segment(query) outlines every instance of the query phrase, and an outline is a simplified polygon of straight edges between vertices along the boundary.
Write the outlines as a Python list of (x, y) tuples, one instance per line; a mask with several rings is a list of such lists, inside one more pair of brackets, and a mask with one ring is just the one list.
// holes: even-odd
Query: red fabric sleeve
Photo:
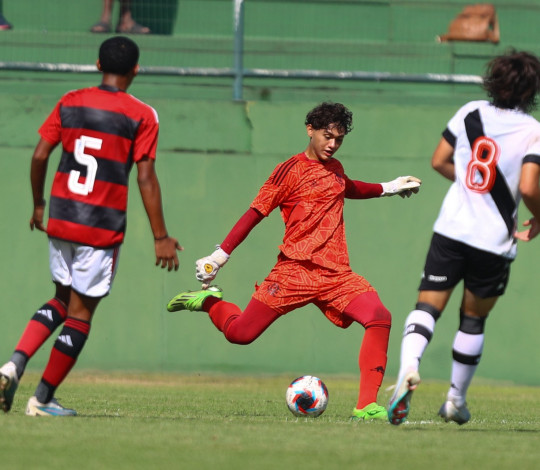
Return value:
[(143, 158), (147, 156), (151, 159), (155, 160), (158, 140), (159, 128), (159, 121), (157, 113), (152, 107), (148, 106), (144, 110), (144, 114), (140, 122), (135, 140), (133, 144), (133, 161), (138, 162)]
[(253, 208), (249, 208), (233, 227), (220, 246), (229, 256), (237, 246), (247, 237), (250, 232), (264, 217), (260, 212)]
[(381, 183), (367, 183), (362, 181), (346, 179), (346, 184), (345, 197), (349, 199), (366, 199), (380, 197), (383, 191)]
[(39, 129), (39, 133), (42, 138), (49, 143), (53, 145), (58, 144), (61, 140), (61, 130), (60, 111), (61, 101), (59, 101), (53, 110)]

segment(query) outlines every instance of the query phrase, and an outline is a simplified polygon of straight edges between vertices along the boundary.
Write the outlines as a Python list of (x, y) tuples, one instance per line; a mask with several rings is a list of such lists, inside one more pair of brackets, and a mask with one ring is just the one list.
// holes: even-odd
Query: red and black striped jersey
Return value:
[(50, 237), (57, 238), (99, 248), (115, 246), (121, 244), (125, 233), (129, 174), (133, 164), (146, 156), (155, 160), (159, 125), (157, 114), (153, 108), (129, 94), (112, 87), (103, 85), (69, 92), (63, 96), (39, 130), (41, 138), (54, 145), (62, 143), (62, 156), (52, 185), (47, 232)]

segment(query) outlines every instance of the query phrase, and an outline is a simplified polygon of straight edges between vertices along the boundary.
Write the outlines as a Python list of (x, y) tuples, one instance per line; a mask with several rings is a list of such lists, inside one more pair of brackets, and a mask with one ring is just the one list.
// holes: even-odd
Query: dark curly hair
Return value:
[(537, 106), (537, 95), (540, 91), (540, 60), (530, 52), (510, 50), (505, 54), (494, 58), (488, 63), (483, 85), (494, 106), (504, 109), (517, 109), (530, 114)]
[(101, 45), (99, 51), (99, 58), (102, 72), (125, 76), (137, 65), (139, 58), (139, 49), (136, 43), (132, 40), (126, 37), (121, 36), (117, 36), (105, 40)]
[(335, 124), (339, 129), (343, 130), (346, 135), (352, 130), (352, 112), (348, 110), (342, 103), (323, 102), (308, 112), (305, 121), (305, 125), (311, 125), (316, 130), (328, 128), (331, 124)]

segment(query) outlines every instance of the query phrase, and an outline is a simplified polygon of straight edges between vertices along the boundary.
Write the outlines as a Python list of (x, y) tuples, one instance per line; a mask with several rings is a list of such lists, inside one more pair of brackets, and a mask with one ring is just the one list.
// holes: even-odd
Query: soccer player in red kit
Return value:
[[(232, 344), (249, 344), (258, 337), (278, 318), (297, 308), (313, 303), (338, 327), (347, 328), (354, 322), (360, 323), (366, 329), (359, 356), (360, 376), (360, 390), (357, 404), (353, 412), (353, 419), (387, 419), (387, 413), (384, 407), (377, 404), (377, 395), (385, 372), (391, 316), (368, 281), (352, 271), (349, 262), (343, 218), (344, 198), (363, 199), (400, 194), (403, 198), (417, 191), (421, 181), (414, 177), (400, 177), (388, 183), (374, 184), (349, 179), (339, 161), (333, 157), (352, 128), (352, 113), (340, 103), (322, 103), (309, 112), (305, 121), (309, 142), (305, 151), (278, 165), (261, 189), (249, 208), (214, 253), (197, 261), (197, 279), (203, 283), (203, 290), (180, 293), (168, 303), (168, 311), (187, 310), (208, 312), (213, 323)], [(270, 214), (276, 207), (280, 208), (285, 225), (285, 233), (277, 263), (263, 283), (258, 288), (243, 313), (236, 305), (222, 300), (223, 294), (217, 286), (207, 287), (233, 251), (262, 219)]]
[[(138, 172), (137, 180), (155, 242), (156, 265), (177, 270), (179, 265), (177, 251), (182, 249), (176, 239), (168, 236), (163, 214), (160, 187), (154, 166), (158, 136), (158, 118), (154, 109), (125, 92), (138, 72), (139, 49), (135, 42), (125, 37), (118, 36), (105, 40), (100, 47), (97, 67), (103, 73), (100, 86), (68, 92), (61, 99), (39, 130), (41, 138), (36, 146), (31, 163), (31, 183), (34, 206), (29, 228), (47, 232), (49, 239), (50, 269), (56, 288), (55, 296), (38, 309), (29, 322), (10, 360), (0, 368), (0, 405), (5, 413), (10, 410), (15, 393), (28, 361), (56, 329), (63, 323), (62, 329), (53, 346), (49, 360), (34, 395), (27, 403), (26, 414), (32, 416), (74, 416), (76, 411), (60, 405), (54, 397), (55, 391), (74, 365), (88, 337), (93, 314), (101, 299), (109, 293), (117, 268), (119, 249), (125, 233), (129, 173), (135, 162)], [(62, 156), (53, 181), (49, 204), (48, 226), (44, 226), (44, 185), (48, 160), (55, 147), (62, 143)]]

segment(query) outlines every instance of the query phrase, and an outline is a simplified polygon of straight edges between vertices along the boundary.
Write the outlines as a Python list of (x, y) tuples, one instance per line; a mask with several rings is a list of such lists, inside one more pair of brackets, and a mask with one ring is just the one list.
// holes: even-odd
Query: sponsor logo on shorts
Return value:
[(277, 283), (273, 283), (268, 287), (268, 291), (269, 295), (274, 296), (279, 292), (280, 288), (278, 284)]
[(447, 281), (447, 276), (440, 276), (432, 275), (428, 275), (428, 280), (432, 282), (441, 283)]

